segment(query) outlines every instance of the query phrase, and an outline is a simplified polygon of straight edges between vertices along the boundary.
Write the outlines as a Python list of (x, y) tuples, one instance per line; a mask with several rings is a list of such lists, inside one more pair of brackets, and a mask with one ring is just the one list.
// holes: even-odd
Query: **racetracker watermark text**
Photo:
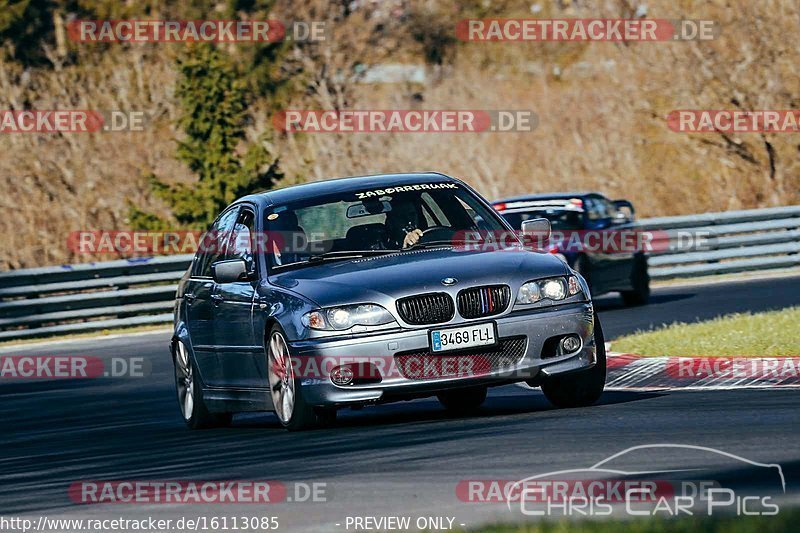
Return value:
[(800, 110), (676, 110), (669, 113), (667, 117), (667, 125), (673, 132), (688, 133), (796, 133), (800, 132)]
[(103, 358), (91, 356), (75, 356), (35, 355), (33, 356), (0, 356), (0, 379), (93, 379), (107, 377), (127, 377), (138, 378), (150, 375), (151, 371), (151, 366), (150, 362), (141, 357), (125, 358), (121, 357)]
[(272, 480), (232, 480), (221, 481), (199, 480), (188, 481), (182, 480), (123, 480), (119, 481), (80, 481), (72, 483), (68, 490), (69, 498), (76, 504), (249, 504), (263, 505), (287, 502), (300, 503), (318, 503), (328, 501), (327, 484), (323, 482), (294, 482), (288, 483)]
[(473, 42), (526, 41), (641, 41), (645, 42), (707, 40), (714, 39), (719, 33), (718, 25), (710, 20), (625, 19), (613, 19), (591, 18), (584, 19), (488, 18), (486, 19), (467, 19), (460, 21), (456, 27), (456, 35), (459, 40)]
[(665, 371), (668, 376), (676, 378), (691, 379), (713, 378), (728, 379), (783, 379), (800, 377), (800, 357), (761, 358), (745, 357), (671, 357), (666, 361)]
[(84, 43), (105, 42), (133, 43), (158, 42), (275, 42), (287, 40), (298, 42), (320, 42), (328, 40), (326, 21), (296, 21), (289, 23), (273, 20), (75, 20), (68, 24), (68, 36), (71, 40)]
[(87, 110), (0, 110), (0, 133), (81, 133), (131, 131), (143, 131), (146, 125), (146, 114), (142, 111), (127, 111), (115, 110), (109, 111)]
[(384, 109), (380, 110), (288, 110), (277, 113), (273, 118), (273, 124), (278, 131), (289, 133), (468, 133), (493, 132), (533, 132), (538, 124), (538, 116), (531, 110), (420, 110)]

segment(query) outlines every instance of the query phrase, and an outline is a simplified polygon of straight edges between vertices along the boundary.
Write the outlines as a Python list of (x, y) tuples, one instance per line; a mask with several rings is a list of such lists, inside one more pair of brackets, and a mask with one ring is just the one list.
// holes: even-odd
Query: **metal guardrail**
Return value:
[[(0, 341), (93, 331), (118, 327), (169, 323), (171, 319), (176, 283), (187, 269), (192, 255), (175, 255), (0, 272)], [(800, 266), (800, 206), (784, 207), (644, 219), (636, 223), (636, 229), (657, 231), (661, 240), (658, 252), (648, 257), (650, 276), (655, 280), (695, 277)], [(691, 236), (691, 245), (685, 244)]]
[(48, 267), (0, 272), (0, 340), (20, 339), (62, 334), (95, 331), (126, 326), (136, 326), (168, 323), (171, 319), (177, 280), (182, 276), (192, 258), (189, 254)]
[(666, 217), (643, 219), (636, 225), (639, 230), (660, 230), (667, 241), (664, 251), (652, 254), (648, 259), (650, 279), (659, 280), (745, 272), (800, 266), (800, 206), (783, 207), (713, 213), (676, 217)]

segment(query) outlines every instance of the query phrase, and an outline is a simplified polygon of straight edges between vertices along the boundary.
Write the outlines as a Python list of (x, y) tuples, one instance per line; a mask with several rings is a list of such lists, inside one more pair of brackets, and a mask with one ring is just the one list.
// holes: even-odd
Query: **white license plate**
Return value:
[(432, 330), (430, 334), (431, 348), (433, 352), (440, 352), (468, 348), (472, 347), (493, 345), (497, 342), (493, 323), (486, 323), (456, 328), (452, 328), (440, 330)]

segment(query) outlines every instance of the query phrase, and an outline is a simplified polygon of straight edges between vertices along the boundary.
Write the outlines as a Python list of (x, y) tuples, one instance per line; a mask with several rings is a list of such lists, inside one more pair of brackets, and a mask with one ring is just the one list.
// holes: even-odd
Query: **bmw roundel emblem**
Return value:
[(443, 279), (442, 278), (441, 283), (446, 286), (451, 286), (457, 283), (458, 279), (451, 277), (447, 277)]

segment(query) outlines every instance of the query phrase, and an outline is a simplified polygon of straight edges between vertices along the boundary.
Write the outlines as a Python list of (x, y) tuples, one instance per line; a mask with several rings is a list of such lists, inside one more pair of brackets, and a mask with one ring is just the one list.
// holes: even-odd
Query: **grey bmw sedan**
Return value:
[[(334, 422), (337, 410), (435, 395), (445, 408), (459, 413), (478, 409), (487, 396), (487, 387), (519, 382), (541, 387), (548, 400), (558, 407), (588, 406), (596, 402), (604, 389), (606, 366), (603, 335), (585, 280), (559, 258), (530, 247), (467, 183), (435, 172), (343, 178), (301, 185), (243, 197), (224, 210), (210, 227), (177, 290), (171, 346), (180, 411), (190, 429), (230, 424), (234, 412), (274, 411), (280, 423), (291, 431)], [(528, 220), (522, 232), (549, 232), (548, 220)]]

